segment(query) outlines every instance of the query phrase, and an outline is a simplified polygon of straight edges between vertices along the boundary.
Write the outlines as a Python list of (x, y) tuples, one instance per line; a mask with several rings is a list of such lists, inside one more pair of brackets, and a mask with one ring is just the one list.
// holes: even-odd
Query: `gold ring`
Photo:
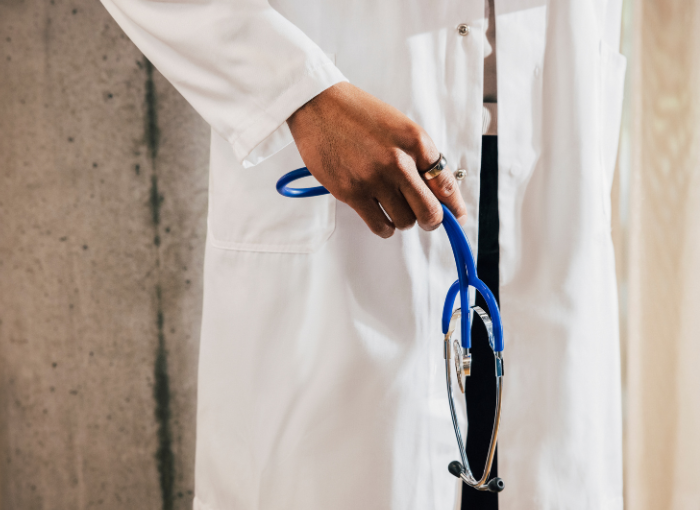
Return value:
[(445, 157), (441, 153), (439, 158), (437, 162), (429, 169), (420, 173), (423, 178), (428, 181), (438, 176), (447, 166), (447, 161)]

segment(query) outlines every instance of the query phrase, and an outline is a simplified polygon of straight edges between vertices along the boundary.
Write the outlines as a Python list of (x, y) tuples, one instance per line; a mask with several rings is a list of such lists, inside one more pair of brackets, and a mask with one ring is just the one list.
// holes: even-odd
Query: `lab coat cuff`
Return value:
[(328, 88), (338, 83), (349, 81), (333, 63), (327, 63), (308, 72), (303, 77), (288, 88), (260, 115), (256, 118), (243, 130), (229, 140), (237, 158), (244, 168), (250, 168), (264, 161), (294, 141), (286, 120), (300, 107)]

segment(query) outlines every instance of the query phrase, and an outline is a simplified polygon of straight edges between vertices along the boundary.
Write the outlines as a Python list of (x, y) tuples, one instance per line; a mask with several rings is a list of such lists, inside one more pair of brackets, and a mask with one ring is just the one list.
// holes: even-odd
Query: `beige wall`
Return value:
[(630, 26), (632, 66), (628, 75), (630, 107), (628, 125), (630, 177), (626, 232), (626, 265), (624, 269), (627, 291), (626, 395), (625, 426), (626, 496), (627, 510), (695, 510), (700, 508), (700, 369), (700, 156), (700, 3), (688, 0), (634, 0)]
[(0, 5), (0, 504), (2, 510), (62, 509), (182, 509), (192, 507), (197, 356), (201, 305), (201, 273), (206, 210), (208, 127), (148, 63), (95, 0), (3, 0)]

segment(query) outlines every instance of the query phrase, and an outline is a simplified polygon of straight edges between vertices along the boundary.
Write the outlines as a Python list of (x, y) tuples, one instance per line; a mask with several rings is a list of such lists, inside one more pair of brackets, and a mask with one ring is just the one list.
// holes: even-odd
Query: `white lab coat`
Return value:
[[(455, 506), (456, 484), (446, 465), (458, 457), (445, 396), (440, 321), (444, 295), (456, 274), (449, 244), (442, 229), (429, 233), (416, 228), (384, 240), (372, 235), (352, 209), (330, 196), (295, 200), (278, 196), (273, 185), (282, 174), (303, 165), (284, 121), (293, 111), (327, 87), (346, 79), (404, 112), (425, 128), (453, 167), (468, 171), (460, 185), (470, 213), (466, 232), (476, 247), (479, 189), (485, 12), (482, 0), (277, 0), (272, 7), (263, 0), (102, 0), (130, 38), (212, 126), (209, 214), (199, 377), (195, 510), (449, 510)], [(496, 0), (499, 125), (500, 297), (505, 330), (505, 398), (499, 449), (499, 473), (507, 484), (499, 502), (503, 510), (622, 509), (620, 381), (616, 289), (610, 227), (610, 190), (617, 146), (625, 61), (618, 51), (621, 0)], [(469, 36), (458, 35), (457, 24), (470, 24)]]

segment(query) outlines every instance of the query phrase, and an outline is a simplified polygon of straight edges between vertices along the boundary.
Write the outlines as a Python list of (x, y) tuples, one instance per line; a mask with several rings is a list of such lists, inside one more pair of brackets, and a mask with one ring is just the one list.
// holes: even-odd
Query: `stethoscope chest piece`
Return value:
[(465, 392), (466, 379), (471, 373), (471, 365), (472, 359), (471, 354), (467, 349), (463, 349), (458, 339), (453, 340), (453, 357), (457, 380), (461, 393)]

